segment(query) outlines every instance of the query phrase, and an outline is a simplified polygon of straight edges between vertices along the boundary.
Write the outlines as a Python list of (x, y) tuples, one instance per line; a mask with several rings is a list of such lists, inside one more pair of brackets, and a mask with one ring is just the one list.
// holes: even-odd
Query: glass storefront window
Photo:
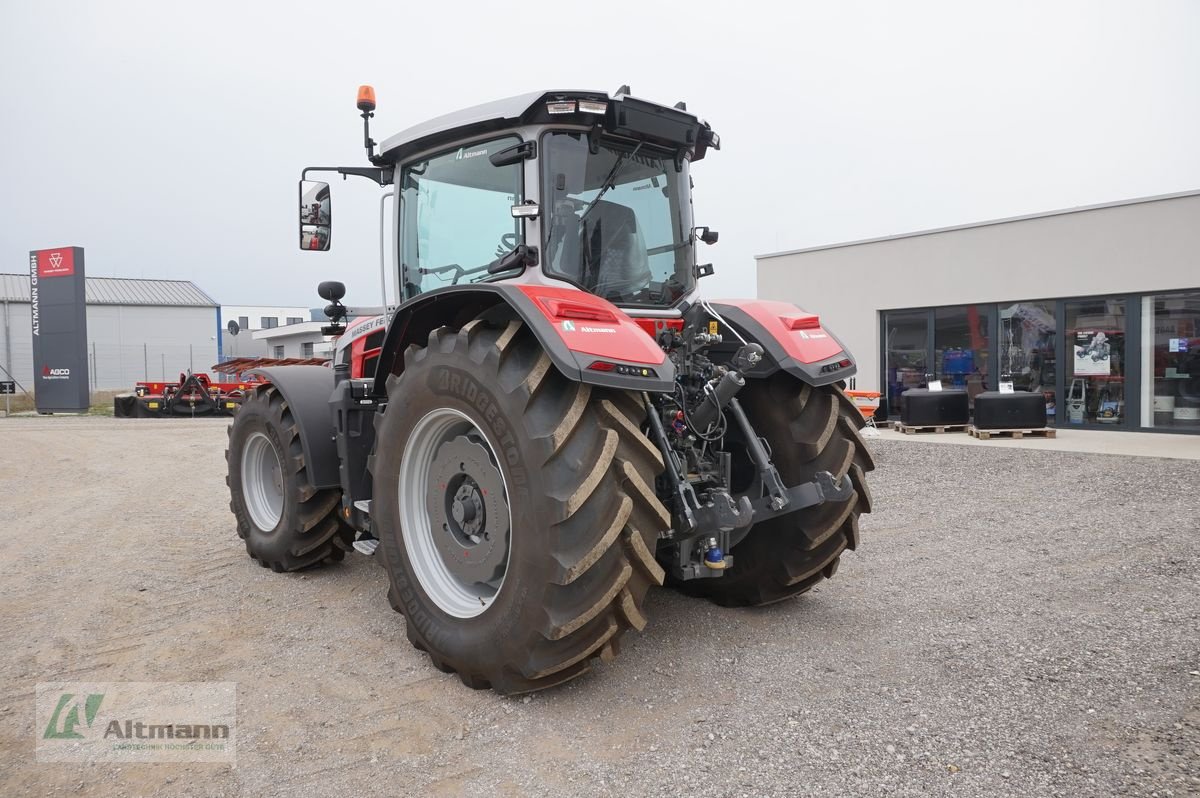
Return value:
[(1059, 424), (1102, 423), (1116, 425), (1125, 423), (1126, 383), (1125, 355), (1126, 303), (1123, 298), (1069, 301), (1065, 303), (1066, 387), (1063, 415)]
[(984, 306), (978, 305), (936, 308), (934, 315), (934, 372), (945, 388), (958, 388), (967, 390), (972, 402), (975, 395), (987, 389), (989, 346), (988, 318)]
[(883, 407), (892, 418), (901, 414), (901, 395), (909, 389), (926, 387), (937, 378), (944, 388), (966, 389), (973, 405), (977, 393), (994, 388), (992, 381), (1011, 382), (1015, 390), (1043, 394), (1049, 423), (1060, 427), (1139, 428), (1200, 435), (1200, 287), (1196, 287), (1164, 293), (949, 306), (881, 311)]
[(1021, 302), (999, 307), (999, 373), (1001, 381), (1011, 381), (1015, 390), (1044, 393), (1048, 422), (1052, 424), (1057, 420), (1056, 385), (1056, 322), (1054, 302)]
[(1200, 292), (1188, 292), (1145, 297), (1143, 304), (1143, 395), (1150, 393), (1143, 401), (1142, 425), (1167, 429), (1200, 430)]
[(928, 311), (902, 311), (884, 313), (885, 351), (886, 355), (885, 368), (886, 382), (884, 396), (889, 415), (900, 416), (900, 397), (907, 389), (926, 387), (927, 359), (927, 341)]

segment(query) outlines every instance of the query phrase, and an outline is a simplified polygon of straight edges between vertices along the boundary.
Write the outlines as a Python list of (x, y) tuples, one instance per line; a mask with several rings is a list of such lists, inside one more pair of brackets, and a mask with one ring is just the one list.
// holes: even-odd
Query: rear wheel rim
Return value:
[(254, 432), (247, 441), (243, 450), (241, 468), (243, 491), (246, 508), (254, 524), (261, 530), (269, 532), (277, 527), (282, 517), (284, 503), (283, 474), (278, 453), (271, 439), (264, 432)]
[(479, 616), (493, 604), (507, 576), (511, 547), (511, 520), (506, 483), (490, 440), (468, 416), (452, 408), (437, 408), (418, 420), (407, 440), (401, 461), (397, 488), (403, 541), (414, 574), (427, 595), (442, 611), (459, 619)]

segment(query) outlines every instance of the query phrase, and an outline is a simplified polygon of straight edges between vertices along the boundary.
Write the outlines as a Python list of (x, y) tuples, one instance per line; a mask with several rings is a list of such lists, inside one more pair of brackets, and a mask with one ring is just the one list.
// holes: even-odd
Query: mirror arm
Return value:
[(520, 268), (523, 272), (527, 268), (532, 268), (538, 266), (538, 247), (520, 244), (512, 250), (489, 264), (485, 270), (490, 274), (497, 274)]
[(377, 157), (374, 151), (376, 142), (370, 137), (369, 122), (370, 118), (374, 115), (372, 111), (367, 110), (363, 110), (361, 114), (364, 124), (364, 147), (366, 149), (368, 160), (375, 164)]
[(529, 140), (504, 148), (488, 157), (493, 166), (500, 167), (515, 164), (525, 160), (537, 158), (537, 145), (535, 140)]
[(308, 172), (334, 172), (340, 174), (344, 177), (352, 175), (369, 178), (384, 188), (393, 182), (394, 174), (394, 167), (388, 166), (386, 167), (306, 167), (302, 172), (302, 180), (307, 180)]

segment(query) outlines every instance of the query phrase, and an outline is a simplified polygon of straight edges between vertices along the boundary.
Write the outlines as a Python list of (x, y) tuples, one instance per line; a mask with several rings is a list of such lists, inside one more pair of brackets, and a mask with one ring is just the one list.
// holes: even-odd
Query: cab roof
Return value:
[[(548, 116), (546, 103), (558, 100), (593, 100), (609, 104), (608, 117), (612, 117), (614, 105), (627, 101), (658, 114), (669, 115), (681, 123), (694, 125), (698, 131), (703, 122), (684, 110), (634, 98), (621, 91), (611, 96), (605, 92), (592, 90), (542, 90), (522, 94), (478, 105), (436, 117), (408, 128), (382, 142), (380, 155), (383, 159), (396, 163), (415, 153), (443, 144), (449, 144), (462, 139), (520, 125), (554, 120), (570, 124), (594, 124), (599, 118), (585, 113), (568, 116)], [(703, 154), (703, 147), (697, 155)]]

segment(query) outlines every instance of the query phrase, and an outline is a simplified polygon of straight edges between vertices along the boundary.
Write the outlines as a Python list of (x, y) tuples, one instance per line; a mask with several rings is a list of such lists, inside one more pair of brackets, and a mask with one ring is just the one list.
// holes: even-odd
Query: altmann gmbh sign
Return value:
[(34, 388), (36, 407), (39, 412), (86, 412), (89, 405), (89, 380), (87, 344), (84, 251), (79, 246), (30, 251), (31, 320), (35, 377)]

